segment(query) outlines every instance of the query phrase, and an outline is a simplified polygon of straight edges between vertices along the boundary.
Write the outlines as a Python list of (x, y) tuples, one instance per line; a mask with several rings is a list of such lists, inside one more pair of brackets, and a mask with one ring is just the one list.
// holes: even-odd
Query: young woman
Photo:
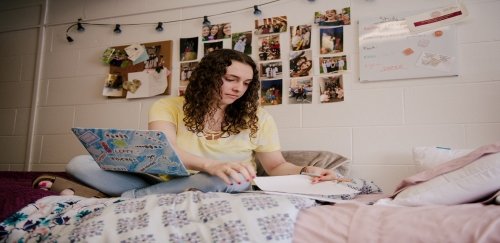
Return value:
[(207, 41), (209, 40), (210, 32), (210, 26), (208, 25), (203, 25), (202, 30), (202, 41)]
[(219, 26), (217, 25), (212, 25), (210, 28), (210, 35), (208, 36), (208, 40), (214, 40), (218, 39)]
[(222, 30), (222, 37), (220, 38), (231, 38), (232, 34), (231, 29), (231, 24), (229, 23), (227, 23), (223, 25)]
[(258, 158), (268, 175), (281, 175), (298, 174), (303, 171), (319, 175), (312, 178), (312, 183), (336, 179), (333, 171), (312, 166), (300, 167), (287, 162), (281, 154), (276, 124), (270, 114), (259, 106), (259, 97), (260, 85), (256, 65), (250, 57), (240, 52), (228, 49), (215, 50), (203, 58), (192, 74), (184, 97), (167, 97), (156, 101), (150, 109), (148, 129), (163, 131), (173, 145), (186, 167), (200, 172), (187, 177), (174, 178), (164, 182), (150, 182), (142, 177), (134, 174), (101, 170), (90, 156), (80, 156), (73, 159), (67, 166), (67, 172), (91, 186), (109, 195), (128, 197), (140, 197), (151, 194), (168, 193), (178, 193), (191, 189), (222, 192), (237, 192), (249, 189), (252, 179), (256, 176), (255, 159)]

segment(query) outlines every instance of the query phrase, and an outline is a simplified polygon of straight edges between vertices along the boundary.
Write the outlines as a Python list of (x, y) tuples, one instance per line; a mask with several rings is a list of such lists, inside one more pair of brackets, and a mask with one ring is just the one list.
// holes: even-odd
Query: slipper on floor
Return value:
[(53, 191), (59, 193), (66, 189), (70, 189), (74, 191), (74, 195), (85, 197), (89, 197), (104, 198), (108, 196), (101, 192), (92, 188), (83, 185), (74, 181), (61, 177), (53, 175), (48, 174), (44, 174), (34, 179), (32, 184), (33, 188), (39, 188), (39, 183), (42, 181), (50, 181), (54, 184), (47, 190)]

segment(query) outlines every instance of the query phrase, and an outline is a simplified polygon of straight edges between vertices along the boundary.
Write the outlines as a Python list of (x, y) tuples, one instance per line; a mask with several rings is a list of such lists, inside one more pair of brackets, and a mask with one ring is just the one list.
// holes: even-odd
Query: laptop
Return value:
[(105, 170), (130, 172), (159, 175), (184, 176), (190, 175), (177, 154), (172, 147), (164, 133), (160, 131), (144, 130), (132, 130), (108, 128), (71, 128), (72, 131), (80, 141), (101, 168)]

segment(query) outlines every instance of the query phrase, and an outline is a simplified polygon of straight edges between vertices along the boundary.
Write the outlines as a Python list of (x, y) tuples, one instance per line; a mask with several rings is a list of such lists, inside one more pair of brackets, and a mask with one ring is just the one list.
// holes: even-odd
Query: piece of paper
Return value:
[(450, 72), (453, 63), (455, 58), (453, 57), (448, 56), (440, 54), (433, 53), (427, 52), (423, 52), (417, 61), (416, 65), (420, 67), (446, 72)]
[(329, 195), (335, 195), (350, 194), (359, 193), (359, 191), (350, 188), (346, 186), (341, 183), (337, 183), (333, 181), (326, 181), (314, 184), (311, 183), (312, 177), (305, 175), (288, 175), (286, 176), (272, 176), (256, 177), (254, 180), (255, 184), (263, 191), (277, 192), (281, 192), (295, 194), (299, 194), (322, 195), (322, 196)]
[(134, 92), (127, 92), (126, 98), (139, 98), (150, 97), (155, 96), (161, 94), (165, 91), (168, 86), (167, 77), (170, 72), (167, 68), (162, 68), (159, 74), (156, 70), (152, 69), (146, 69), (141, 72), (133, 72), (128, 74), (128, 80), (134, 82), (134, 80), (139, 80), (140, 84)]
[(411, 16), (406, 18), (406, 22), (409, 28), (412, 33), (419, 33), (421, 32), (439, 28), (445, 26), (461, 21), (468, 16), (468, 11), (462, 3), (444, 7), (425, 12), (417, 15)]
[(134, 65), (138, 63), (142, 62), (148, 59), (148, 55), (146, 51), (145, 47), (139, 44), (133, 44), (131, 45), (124, 48), (124, 49), (128, 56), (128, 60), (129, 59), (132, 61)]

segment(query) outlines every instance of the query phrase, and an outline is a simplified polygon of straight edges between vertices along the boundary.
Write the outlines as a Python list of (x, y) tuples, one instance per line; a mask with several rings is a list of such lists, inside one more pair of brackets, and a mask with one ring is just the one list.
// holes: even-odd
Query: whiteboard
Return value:
[(456, 26), (452, 25), (416, 34), (410, 32), (404, 17), (400, 16), (383, 16), (359, 21), (359, 59), (360, 81), (374, 81), (418, 78), (448, 76), (453, 76), (458, 75), (458, 62), (457, 58), (458, 47)]

